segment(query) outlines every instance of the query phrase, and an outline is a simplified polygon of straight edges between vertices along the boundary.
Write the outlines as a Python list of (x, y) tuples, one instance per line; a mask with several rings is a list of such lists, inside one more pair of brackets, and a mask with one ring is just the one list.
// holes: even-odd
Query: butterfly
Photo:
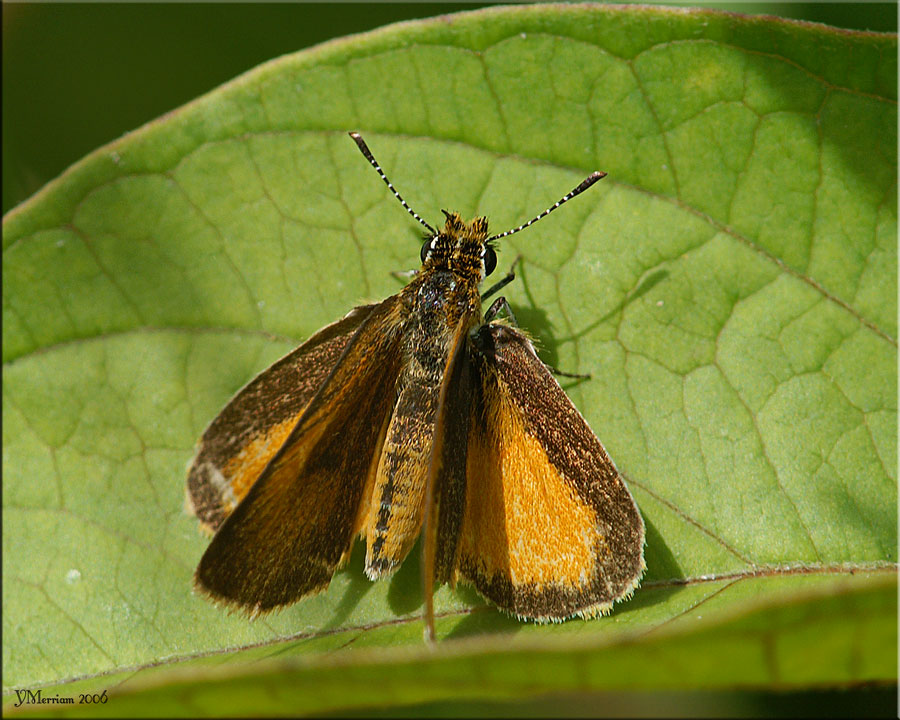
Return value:
[(390, 577), (422, 535), (426, 636), (434, 639), (434, 586), (465, 581), (497, 607), (520, 618), (541, 622), (607, 613), (615, 601), (631, 596), (644, 571), (644, 523), (634, 500), (605, 449), (539, 357), (529, 337), (509, 320), (512, 314), (502, 296), (483, 313), (482, 302), (515, 277), (512, 272), (482, 295), (481, 282), (497, 268), (496, 242), (533, 224), (606, 176), (596, 171), (542, 214), (511, 230), (491, 236), (484, 216), (465, 223), (458, 213), (444, 211), (445, 223), (437, 230), (412, 210), (394, 188), (358, 132), (349, 135), (408, 213), (428, 231), (421, 249), (421, 267), (401, 291), (379, 303), (360, 306), (320, 330), (241, 389), (205, 430), (187, 478), (188, 501), (201, 526), (214, 535), (195, 572), (195, 586), (210, 598), (257, 615), (323, 591), (348, 558), (357, 537), (366, 543), (365, 573), (372, 581)]

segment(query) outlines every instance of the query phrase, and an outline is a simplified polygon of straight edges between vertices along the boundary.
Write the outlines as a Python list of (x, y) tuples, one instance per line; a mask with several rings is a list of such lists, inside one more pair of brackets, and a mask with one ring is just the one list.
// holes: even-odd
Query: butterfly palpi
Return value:
[(537, 354), (529, 338), (504, 317), (505, 299), (500, 298), (482, 315), (482, 301), (512, 279), (512, 273), (482, 295), (479, 287), (497, 266), (494, 243), (533, 224), (605, 176), (597, 171), (543, 213), (517, 228), (490, 237), (486, 217), (467, 222), (446, 210), (444, 226), (438, 231), (416, 214), (393, 188), (359, 133), (350, 135), (402, 205), (427, 231), (419, 270), (401, 291), (381, 302), (357, 307), (257, 376), (234, 397), (203, 434), (187, 480), (188, 500), (203, 528), (215, 533), (195, 572), (195, 585), (210, 598), (257, 615), (323, 591), (359, 536), (366, 542), (365, 572), (372, 581), (392, 575), (422, 533), (426, 636), (434, 639), (433, 590), (436, 584), (466, 582), (499, 608), (522, 619), (544, 622), (602, 614), (634, 591), (644, 571), (644, 525), (637, 506), (608, 454)]

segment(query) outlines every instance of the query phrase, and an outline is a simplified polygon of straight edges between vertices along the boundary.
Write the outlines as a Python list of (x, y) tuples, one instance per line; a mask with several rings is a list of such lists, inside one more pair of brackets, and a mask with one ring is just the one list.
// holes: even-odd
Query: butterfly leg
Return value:
[(515, 279), (515, 268), (523, 256), (518, 255), (514, 260), (506, 276), (492, 286), (482, 294), (482, 300), (486, 299), (510, 283)]
[(570, 378), (577, 379), (591, 379), (591, 374), (585, 374), (571, 373), (559, 370), (557, 367), (551, 366), (546, 363), (544, 363), (547, 368), (553, 375)]
[[(501, 296), (492, 303), (485, 314), (484, 322), (489, 322), (498, 316), (502, 312), (506, 315), (512, 325), (518, 326), (515, 316), (505, 297)], [(544, 363), (548, 370), (554, 375), (576, 379), (590, 379), (590, 374), (581, 374), (562, 371), (555, 367), (548, 364)]]
[(395, 278), (404, 282), (407, 282), (417, 275), (419, 271), (415, 269), (403, 271), (391, 271), (391, 275)]
[(503, 312), (508, 318), (512, 325), (518, 327), (517, 321), (511, 307), (505, 297), (501, 296), (494, 301), (489, 307), (485, 314), (484, 319), (486, 323), (490, 322)]

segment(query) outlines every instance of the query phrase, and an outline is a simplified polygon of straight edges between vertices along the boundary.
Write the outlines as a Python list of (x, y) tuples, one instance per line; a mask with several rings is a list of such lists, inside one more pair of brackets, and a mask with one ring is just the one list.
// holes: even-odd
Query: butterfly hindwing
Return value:
[(205, 431), (198, 445), (198, 451), (188, 474), (187, 487), (189, 505), (205, 529), (214, 532), (234, 509), (287, 438), (308, 403), (333, 368), (347, 344), (376, 305), (356, 307), (342, 319), (321, 329), (300, 346), (262, 372), (239, 391)]
[(497, 322), (483, 325), (472, 340), (473, 387), (466, 459), (466, 499), (457, 551), (457, 572), (497, 606), (520, 617), (540, 621), (561, 620), (574, 615), (590, 616), (609, 610), (614, 602), (631, 594), (643, 572), (644, 525), (636, 505), (602, 445), (535, 352), (526, 336), (514, 328)]
[(220, 527), (202, 559), (196, 573), (196, 585), (215, 598), (252, 611), (265, 611), (324, 589), (347, 554), (367, 512), (374, 476), (394, 398), (400, 360), (399, 305), (395, 296), (372, 308), (344, 349), (338, 362), (307, 404), (299, 420), (243, 500)]

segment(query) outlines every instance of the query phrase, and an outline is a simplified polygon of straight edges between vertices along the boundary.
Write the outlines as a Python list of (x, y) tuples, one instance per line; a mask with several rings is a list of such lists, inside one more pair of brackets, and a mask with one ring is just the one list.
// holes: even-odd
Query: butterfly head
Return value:
[(442, 269), (451, 271), (456, 274), (479, 282), (495, 269), (497, 260), (496, 252), (488, 236), (488, 223), (486, 217), (477, 217), (469, 223), (465, 223), (459, 214), (443, 210), (446, 220), (442, 230), (426, 238), (420, 253), (424, 271)]

